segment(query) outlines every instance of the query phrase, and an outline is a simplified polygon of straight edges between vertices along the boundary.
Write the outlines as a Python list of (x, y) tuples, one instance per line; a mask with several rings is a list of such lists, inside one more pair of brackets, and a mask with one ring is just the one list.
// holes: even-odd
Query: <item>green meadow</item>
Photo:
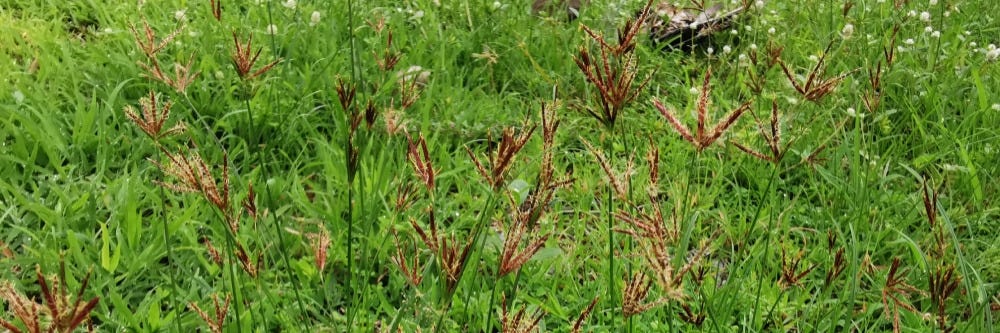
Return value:
[(743, 9), (732, 21), (679, 25), (705, 34), (698, 42), (675, 47), (653, 40), (683, 14), (711, 8), (712, 1), (676, 0), (675, 6), (638, 0), (578, 1), (358, 0), (66, 1), (0, 0), (0, 332), (994, 332), (1000, 322), (1000, 69), (1000, 2), (981, 0), (823, 0), (721, 1), (720, 13)]

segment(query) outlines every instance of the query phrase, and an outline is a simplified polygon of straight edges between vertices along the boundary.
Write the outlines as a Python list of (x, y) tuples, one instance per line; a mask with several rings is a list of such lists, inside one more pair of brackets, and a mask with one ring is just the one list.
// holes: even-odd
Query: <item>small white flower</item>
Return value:
[(939, 38), (941, 34), (940, 31), (939, 31), (936, 30), (931, 33), (931, 36), (935, 38)]
[(851, 117), (852, 117), (856, 118), (858, 115), (855, 109), (856, 108), (850, 107), (846, 109), (846, 113)]
[(927, 32), (928, 33), (933, 31), (934, 30), (932, 26), (926, 26), (924, 30), (924, 32)]
[(992, 48), (986, 52), (986, 57), (985, 57), (987, 61), (994, 61), (1000, 58), (1000, 49)]
[(810, 55), (809, 58), (812, 62), (817, 62), (819, 61), (819, 57), (815, 55)]
[[(15, 90), (12, 94), (12, 96), (15, 100), (17, 104), (21, 104), (24, 101), (25, 97), (24, 93), (19, 90)], [(998, 106), (996, 105), (995, 105), (993, 106)]]
[(929, 3), (931, 6), (936, 5), (938, 4), (938, 0), (930, 0)]
[(950, 11), (945, 11), (943, 14), (944, 17), (950, 17)]
[(732, 52), (732, 49), (730, 45), (727, 45), (723, 46), (723, 53), (727, 53), (727, 54)]
[(693, 95), (695, 95), (699, 94), (699, 89), (696, 87), (692, 87), (689, 89), (689, 93)]
[(318, 11), (313, 11), (310, 18), (310, 26), (314, 26), (318, 24), (320, 22), (321, 18), (321, 13)]
[(974, 42), (970, 42), (969, 46), (971, 46), (969, 47), (975, 49), (978, 45), (977, 43), (973, 41)]
[(296, 0), (288, 0), (281, 4), (285, 7), (291, 9), (295, 9), (297, 4)]
[(738, 57), (739, 61), (743, 62), (747, 61), (748, 58), (746, 54), (741, 53)]
[(424, 15), (425, 14), (424, 11), (420, 10), (417, 11), (416, 10), (410, 18), (410, 20), (416, 21), (421, 19)]
[(268, 25), (266, 29), (267, 34), (274, 35), (275, 35), (278, 33), (277, 26), (273, 24), (269, 25)]
[(501, 9), (505, 6), (499, 1), (494, 1), (493, 5), (492, 3), (492, 8), (495, 10)]
[(994, 103), (996, 104), (992, 104), (991, 109), (995, 111), (1000, 111), (1000, 103)]
[(920, 20), (925, 22), (929, 22), (931, 19), (931, 14), (928, 12), (925, 11), (920, 13)]
[(912, 45), (915, 44), (915, 40), (911, 38), (909, 38), (905, 40), (904, 43), (908, 45)]
[(763, 8), (764, 6), (764, 2), (763, 0), (759, 0), (755, 2), (756, 7), (759, 8)]
[(708, 47), (706, 51), (709, 55), (715, 54), (714, 53), (714, 48), (712, 47)]
[(916, 16), (917, 15), (916, 11), (912, 10), (910, 10), (909, 12), (908, 10), (907, 16), (912, 17)]
[(176, 12), (175, 10), (174, 16), (177, 21), (186, 21), (186, 10), (177, 10)]
[(772, 28), (769, 28), (767, 32), (769, 33), (767, 34), (774, 34), (776, 33), (776, 29), (774, 27), (770, 27)]
[(731, 29), (733, 30), (730, 30), (730, 34), (733, 35), (737, 35), (738, 33), (739, 32), (735, 29)]
[(744, 28), (745, 31), (749, 32), (753, 31), (753, 30), (752, 26), (748, 25), (745, 25)]
[(753, 43), (748, 47), (753, 50), (757, 50), (758, 48), (758, 46), (754, 43)]
[(844, 39), (848, 39), (853, 35), (854, 31), (854, 25), (850, 23), (846, 23), (841, 32), (841, 34)]

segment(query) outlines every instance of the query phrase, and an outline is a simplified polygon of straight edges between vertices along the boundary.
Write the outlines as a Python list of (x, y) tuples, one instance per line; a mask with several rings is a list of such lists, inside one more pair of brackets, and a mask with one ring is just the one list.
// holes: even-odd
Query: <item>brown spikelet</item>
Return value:
[(255, 71), (253, 69), (261, 53), (262, 49), (259, 47), (255, 53), (252, 48), (252, 32), (249, 36), (245, 44), (241, 43), (238, 38), (236, 31), (232, 33), (235, 46), (232, 56), (233, 63), (239, 77), (245, 80), (250, 80), (263, 74), (272, 69), (282, 59), (277, 59)]
[(222, 6), (221, 2), (223, 1), (221, 0), (210, 0), (210, 4), (212, 12), (213, 17), (218, 21), (221, 22)]
[(599, 296), (594, 298), (590, 304), (584, 309), (578, 317), (573, 326), (571, 332), (574, 333), (580, 333), (582, 329), (582, 325), (583, 323), (593, 310), (599, 299)]
[(820, 78), (825, 70), (824, 63), (833, 42), (830, 43), (810, 72), (803, 83), (799, 83), (794, 74), (788, 67), (784, 61), (779, 60), (780, 65), (787, 78), (797, 92), (807, 100), (817, 102), (835, 90), (838, 85), (842, 81), (849, 75), (858, 70), (855, 69), (827, 79)]
[(772, 100), (772, 110), (770, 117), (769, 125), (765, 126), (759, 117), (755, 113), (751, 112), (757, 124), (758, 130), (761, 136), (766, 143), (769, 150), (770, 156), (736, 142), (732, 142), (734, 146), (748, 154), (762, 160), (775, 164), (779, 163), (784, 156), (785, 151), (781, 146), (781, 132), (778, 108), (776, 100)]
[[(36, 278), (41, 290), (42, 305), (15, 290), (13, 284), (7, 281), (0, 282), (0, 298), (7, 302), (11, 313), (26, 327), (28, 332), (72, 332), (85, 321), (89, 321), (90, 315), (100, 299), (97, 296), (83, 303), (83, 294), (89, 283), (90, 271), (83, 279), (77, 293), (72, 296), (68, 293), (67, 286), (56, 277), (47, 278), (43, 275), (40, 267), (36, 265)], [(22, 332), (16, 325), (4, 319), (0, 319), (0, 326), (12, 332)]]
[(176, 179), (172, 183), (156, 181), (156, 183), (168, 189), (179, 192), (198, 193), (222, 213), (226, 223), (234, 234), (238, 232), (239, 226), (238, 222), (239, 218), (235, 213), (230, 196), (230, 188), (228, 155), (224, 149), (223, 154), (223, 161), (220, 180), (216, 180), (212, 170), (201, 157), (196, 148), (192, 150), (183, 150), (175, 153), (160, 147), (161, 151), (167, 159), (167, 163), (162, 163), (155, 161), (150, 161), (168, 176)]
[(499, 276), (504, 276), (517, 270), (533, 256), (542, 246), (549, 237), (548, 233), (528, 243), (524, 248), (519, 251), (519, 246), (523, 241), (527, 234), (531, 232), (529, 224), (534, 221), (529, 221), (529, 214), (522, 214), (519, 209), (515, 214), (514, 220), (504, 236), (504, 242), (499, 264)]
[(160, 103), (157, 96), (154, 92), (150, 91), (148, 97), (141, 98), (139, 102), (141, 110), (141, 115), (131, 104), (124, 108), (125, 115), (148, 136), (155, 141), (171, 135), (183, 132), (187, 127), (181, 122), (164, 131), (164, 126), (170, 116), (171, 102)]
[(512, 315), (508, 310), (510, 306), (507, 303), (506, 295), (502, 295), (501, 319), (502, 323), (501, 328), (501, 333), (522, 333), (537, 332), (539, 324), (544, 314), (541, 308), (535, 310), (533, 314), (527, 316), (527, 305), (522, 305), (518, 311)]
[(622, 309), (625, 317), (630, 317), (644, 312), (665, 302), (665, 300), (659, 300), (649, 303), (646, 302), (652, 283), (642, 272), (636, 272), (626, 285), (623, 291)]
[(634, 155), (630, 156), (628, 160), (624, 171), (619, 176), (611, 165), (607, 157), (586, 140), (581, 139), (581, 140), (594, 157), (605, 174), (607, 176), (616, 196), (621, 200), (626, 201), (628, 200), (628, 184), (632, 184), (630, 180), (634, 170)]
[(635, 99), (650, 81), (652, 75), (647, 75), (643, 80), (637, 80), (638, 75), (637, 56), (634, 51), (636, 44), (636, 37), (642, 28), (642, 24), (649, 15), (652, 2), (651, 0), (642, 9), (639, 16), (636, 20), (629, 19), (618, 32), (617, 44), (611, 44), (603, 36), (585, 25), (581, 27), (598, 47), (597, 57), (593, 56), (588, 48), (581, 46), (574, 61), (586, 79), (594, 88), (594, 98), (599, 106), (600, 111), (595, 111), (589, 108), (585, 110), (607, 129), (613, 129), (618, 118), (627, 105)]
[(955, 271), (955, 265), (938, 265), (929, 278), (929, 284), (928, 289), (932, 302), (936, 308), (938, 328), (944, 332), (950, 332), (954, 330), (954, 326), (949, 323), (947, 313), (947, 304), (948, 300), (958, 289), (962, 279)]
[(694, 135), (673, 112), (665, 106), (657, 99), (653, 99), (653, 104), (661, 114), (666, 118), (673, 129), (686, 141), (690, 143), (700, 152), (714, 143), (750, 108), (751, 102), (745, 102), (728, 114), (718, 123), (709, 130), (706, 126), (708, 109), (710, 104), (709, 99), (711, 90), (710, 81), (713, 69), (709, 68), (705, 75), (696, 108), (697, 122)]
[(785, 249), (782, 249), (781, 260), (781, 274), (778, 283), (783, 289), (786, 289), (793, 286), (797, 286), (801, 287), (801, 280), (811, 272), (816, 266), (812, 265), (802, 271), (798, 271), (804, 253), (800, 250), (792, 259), (788, 257)]
[(501, 190), (506, 184), (506, 177), (517, 155), (533, 134), (536, 127), (534, 124), (528, 124), (525, 129), (516, 134), (514, 129), (510, 127), (504, 129), (499, 143), (495, 151), (487, 156), (488, 160), (489, 171), (486, 167), (469, 147), (466, 148), (467, 153), (473, 161), (477, 170), (489, 186), (495, 191)]
[(209, 239), (206, 237), (202, 240), (210, 259), (217, 265), (222, 265), (223, 261), (222, 257), (219, 251), (214, 247)]
[(218, 295), (212, 295), (212, 297), (215, 309), (215, 315), (211, 316), (200, 308), (197, 304), (193, 302), (189, 303), (189, 307), (201, 317), (207, 325), (211, 333), (222, 333), (231, 300), (230, 295), (227, 294), (224, 303), (220, 305)]
[(157, 54), (179, 35), (183, 27), (182, 26), (173, 31), (164, 38), (158, 41), (157, 42), (156, 34), (149, 25), (147, 21), (143, 20), (143, 31), (141, 34), (137, 30), (134, 24), (129, 24), (129, 28), (137, 45), (146, 57), (151, 59), (155, 59)]
[(430, 157), (426, 142), (422, 134), (415, 140), (407, 133), (408, 147), (407, 157), (418, 179), (422, 181), (429, 195), (433, 196), (435, 184), (435, 172), (432, 161)]
[(312, 248), (316, 267), (319, 272), (323, 272), (325, 269), (328, 250), (331, 244), (331, 240), (329, 236), (329, 233), (326, 228), (321, 226), (317, 233), (311, 233), (307, 235), (310, 241), (310, 247)]
[(390, 258), (396, 265), (410, 284), (414, 287), (416, 287), (422, 282), (423, 276), (423, 269), (420, 262), (420, 257), (416, 253), (416, 246), (410, 243), (411, 256), (413, 257), (412, 264), (407, 260), (407, 256), (403, 251), (404, 244), (399, 239), (398, 234), (394, 229), (393, 231), (394, 240), (396, 247), (396, 254)]
[(901, 326), (899, 314), (899, 309), (901, 308), (914, 313), (920, 313), (909, 302), (910, 293), (914, 293), (918, 290), (906, 282), (905, 277), (908, 271), (899, 269), (900, 263), (899, 258), (893, 258), (893, 261), (888, 271), (885, 283), (881, 292), (881, 297), (886, 317), (893, 322), (893, 333), (901, 332)]

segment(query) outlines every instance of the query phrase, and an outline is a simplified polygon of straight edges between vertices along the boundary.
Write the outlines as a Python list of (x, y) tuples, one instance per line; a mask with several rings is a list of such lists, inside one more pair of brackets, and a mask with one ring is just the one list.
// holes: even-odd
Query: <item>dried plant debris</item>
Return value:
[(728, 29), (732, 24), (748, 6), (744, 5), (727, 12), (723, 12), (721, 3), (707, 8), (702, 1), (692, 1), (692, 7), (680, 7), (662, 0), (654, 8), (652, 14), (646, 19), (645, 26), (653, 45), (666, 50), (681, 50), (688, 51), (705, 41), (716, 32)]

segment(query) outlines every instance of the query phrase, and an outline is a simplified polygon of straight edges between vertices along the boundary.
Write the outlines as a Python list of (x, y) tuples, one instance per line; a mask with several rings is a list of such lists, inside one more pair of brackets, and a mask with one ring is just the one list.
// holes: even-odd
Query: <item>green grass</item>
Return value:
[[(202, 1), (1, 1), (0, 9), (0, 127), (0, 280), (4, 295), (16, 290), (41, 303), (34, 267), (60, 278), (74, 294), (91, 271), (84, 298), (100, 297), (90, 317), (97, 331), (211, 331), (189, 303), (214, 315), (213, 295), (232, 298), (223, 332), (303, 331), (308, 332), (433, 331), (450, 332), (500, 330), (503, 293), (511, 314), (526, 305), (525, 318), (541, 310), (540, 330), (568, 333), (586, 306), (600, 297), (583, 325), (584, 332), (767, 332), (892, 331), (897, 311), (902, 332), (996, 330), (1000, 293), (1000, 210), (997, 205), (1000, 150), (1000, 61), (989, 59), (988, 44), (1000, 44), (1000, 5), (992, 1), (910, 1), (897, 9), (891, 1), (857, 1), (844, 17), (842, 1), (771, 1), (742, 18), (733, 33), (720, 31), (708, 51), (660, 52), (638, 36), (636, 72), (650, 81), (609, 131), (584, 110), (599, 110), (594, 91), (574, 61), (581, 47), (599, 55), (597, 44), (579, 27), (583, 24), (615, 41), (615, 30), (642, 5), (639, 1), (595, 2), (575, 21), (529, 15), (529, 1), (359, 1), (338, 0), (298, 2), (293, 10), (276, 1), (224, 1), (220, 22)], [(515, 210), (540, 188), (544, 149), (539, 111), (556, 100), (559, 123), (552, 151), (555, 178), (573, 180), (556, 190), (541, 219), (532, 222), (519, 249), (548, 234), (537, 253), (510, 275), (497, 274)], [(709, 66), (712, 72), (708, 125), (748, 100), (754, 104), (718, 142), (699, 152), (677, 133), (651, 102), (655, 97), (693, 129), (699, 88)], [(197, 193), (180, 193), (159, 185), (180, 183), (155, 166), (184, 148), (199, 152), (220, 187), (224, 160), (228, 156), (230, 201), (224, 209)], [(667, 242), (668, 264), (676, 271), (691, 261), (692, 269), (672, 287), (661, 282), (646, 256), (651, 240), (617, 231), (635, 229), (622, 217), (651, 213), (658, 204), (666, 225), (679, 233)], [(146, 19), (159, 39), (180, 28), (180, 34), (156, 55), (167, 73), (192, 58), (197, 77), (183, 93), (151, 78), (137, 63), (147, 61), (128, 28)], [(489, 168), (504, 127), (525, 131), (525, 120), (539, 125), (495, 191), (477, 170), (466, 147)], [(173, 104), (167, 125), (187, 123), (186, 133), (153, 141), (121, 111), (152, 92)], [(824, 79), (847, 73), (835, 90), (814, 102), (796, 92), (779, 65), (766, 66), (768, 45), (784, 47), (780, 57), (801, 85), (819, 59), (825, 57)], [(431, 251), (410, 223), (429, 231), (431, 211), (439, 231), (471, 249), (453, 289), (448, 286), (441, 253)], [(425, 139), (437, 183), (429, 190), (410, 166), (406, 133), (387, 131), (382, 120), (399, 111), (407, 134)], [(753, 117), (768, 127), (773, 100), (781, 116), (783, 158), (771, 164), (744, 153), (733, 142), (770, 153)], [(263, 50), (252, 72), (277, 59), (281, 62), (258, 78), (240, 79), (232, 64), (233, 33)], [(625, 318), (622, 291), (636, 271), (650, 277), (649, 309)], [(431, 73), (412, 105), (403, 110), (397, 72), (416, 65)], [(601, 151), (628, 190), (612, 200), (610, 180), (584, 142)], [(421, 284), (413, 286), (391, 258), (398, 249), (411, 261), (419, 257)], [(863, 97), (873, 92), (868, 76), (882, 62), (880, 105), (869, 111)], [(400, 60), (392, 70), (381, 70), (373, 55), (384, 56), (389, 30)], [(649, 162), (643, 158), (654, 145), (658, 150), (657, 196), (649, 199)], [(930, 282), (953, 267), (955, 291), (940, 298)], [(363, 114), (369, 100), (378, 118), (351, 131), (351, 112)], [(356, 87), (355, 104), (342, 108), (337, 88)], [(255, 217), (245, 207), (250, 184), (254, 187)], [(12, 313), (4, 311), (0, 319), (24, 330)], [(255, 275), (239, 262), (241, 250), (257, 270)], [(937, 199), (925, 210), (924, 184)], [(316, 250), (324, 232), (330, 243), (320, 254)], [(885, 64), (885, 50), (895, 50), (892, 66)], [(220, 262), (211, 257), (207, 243), (220, 253)], [(900, 262), (894, 277), (888, 273), (895, 258)], [(228, 210), (237, 229), (225, 223)], [(375, 31), (379, 17), (387, 30)]]

